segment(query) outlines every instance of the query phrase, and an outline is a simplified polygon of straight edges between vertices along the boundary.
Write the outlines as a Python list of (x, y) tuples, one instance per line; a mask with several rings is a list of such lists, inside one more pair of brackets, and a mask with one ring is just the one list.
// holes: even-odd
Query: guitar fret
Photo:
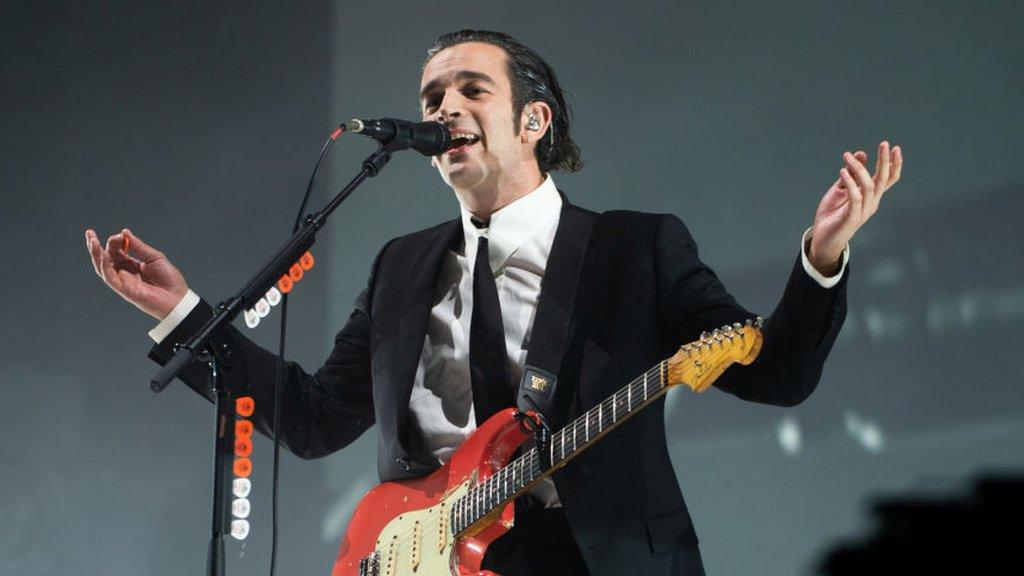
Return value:
[(590, 415), (592, 411), (588, 410), (585, 415), (586, 420), (585, 429), (585, 442), (589, 442), (590, 438)]
[(648, 373), (645, 372), (644, 376), (643, 385), (643, 401), (646, 402), (648, 397)]
[(632, 409), (632, 384), (627, 387), (627, 404), (626, 408), (627, 412), (631, 411)]

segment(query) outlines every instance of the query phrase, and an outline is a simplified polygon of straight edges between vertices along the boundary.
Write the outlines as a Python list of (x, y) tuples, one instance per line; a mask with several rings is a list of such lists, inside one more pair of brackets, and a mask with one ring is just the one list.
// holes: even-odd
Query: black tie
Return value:
[(504, 331), (495, 279), (491, 271), (489, 261), (488, 238), (480, 236), (474, 269), (473, 288), (473, 308), (471, 322), (469, 351), (474, 410), (477, 424), (481, 424), (496, 412), (513, 405), (513, 398), (507, 370), (507, 358)]

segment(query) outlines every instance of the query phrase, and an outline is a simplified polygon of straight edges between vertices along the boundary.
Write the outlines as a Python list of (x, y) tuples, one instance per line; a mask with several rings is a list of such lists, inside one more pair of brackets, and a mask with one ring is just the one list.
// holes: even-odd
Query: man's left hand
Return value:
[(867, 155), (864, 151), (844, 152), (843, 157), (845, 165), (840, 171), (839, 177), (824, 195), (817, 209), (812, 229), (808, 257), (813, 267), (826, 276), (832, 276), (840, 270), (842, 252), (855, 233), (877, 210), (883, 194), (899, 180), (903, 162), (902, 151), (898, 145), (891, 148), (887, 140), (879, 144), (875, 174), (871, 175), (865, 166)]

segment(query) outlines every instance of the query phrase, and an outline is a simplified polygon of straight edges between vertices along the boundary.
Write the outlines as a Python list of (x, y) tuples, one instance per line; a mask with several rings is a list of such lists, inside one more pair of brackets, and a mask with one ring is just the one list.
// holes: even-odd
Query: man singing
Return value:
[[(516, 389), (526, 366), (537, 366), (557, 374), (557, 388), (548, 416), (553, 429), (564, 425), (705, 330), (751, 318), (699, 259), (696, 244), (682, 222), (674, 216), (621, 211), (598, 214), (573, 205), (557, 188), (550, 171), (576, 171), (583, 165), (571, 135), (568, 108), (552, 68), (533, 51), (502, 33), (466, 30), (442, 35), (427, 54), (419, 94), (423, 119), (446, 124), (457, 145), (431, 160), (458, 201), (459, 218), (388, 242), (375, 259), (368, 281), (326, 362), (312, 375), (289, 362), (283, 391), (281, 438), (299, 457), (320, 457), (344, 447), (375, 423), (379, 433), (377, 466), (381, 481), (425, 476), (444, 463), (487, 417), (516, 403)], [(538, 575), (704, 574), (696, 536), (667, 452), (662, 400), (641, 412), (516, 501), (516, 526), (489, 547), (482, 566), (505, 576)], [(812, 226), (804, 233), (789, 281), (777, 309), (765, 320), (763, 349), (754, 364), (729, 368), (715, 385), (745, 400), (787, 406), (798, 404), (813, 391), (845, 315), (848, 242), (878, 208), (884, 193), (899, 179), (903, 160), (900, 149), (881, 142), (873, 175), (866, 169), (867, 154), (844, 152), (839, 176), (820, 200)], [(183, 276), (165, 257), (126, 229), (101, 244), (92, 229), (85, 234), (96, 273), (117, 293), (161, 322), (150, 334), (157, 342), (150, 357), (166, 363), (174, 343), (183, 341), (213, 314), (210, 307), (189, 289)], [(265, 434), (272, 429), (272, 400), (276, 358), (231, 328), (214, 338), (232, 347), (238, 381), (250, 383), (258, 411), (253, 420)], [(196, 362), (181, 375), (189, 386), (210, 399), (206, 366)]]

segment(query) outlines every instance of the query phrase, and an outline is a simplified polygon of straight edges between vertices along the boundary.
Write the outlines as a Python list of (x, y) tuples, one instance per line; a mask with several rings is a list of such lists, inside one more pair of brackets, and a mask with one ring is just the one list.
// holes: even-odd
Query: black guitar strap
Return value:
[(563, 198), (563, 205), (558, 226), (546, 267), (526, 361), (517, 397), (517, 406), (521, 411), (537, 411), (547, 423), (554, 413), (554, 403), (558, 375), (572, 328), (572, 316), (581, 274), (590, 240), (593, 225), (599, 215), (568, 204)]

